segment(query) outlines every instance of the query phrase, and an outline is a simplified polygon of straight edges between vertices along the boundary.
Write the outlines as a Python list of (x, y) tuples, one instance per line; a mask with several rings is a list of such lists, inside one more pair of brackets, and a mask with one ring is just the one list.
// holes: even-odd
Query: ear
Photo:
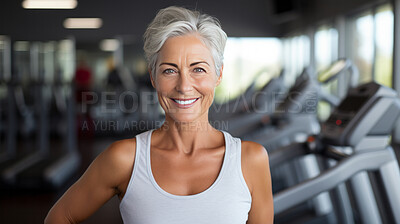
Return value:
[(152, 69), (148, 69), (148, 72), (150, 76), (151, 83), (154, 89), (155, 88), (156, 90), (155, 82), (153, 78), (153, 76), (151, 70)]
[(222, 79), (223, 70), (223, 66), (222, 64), (219, 74), (220, 72), (218, 79), (216, 83), (216, 87), (217, 86), (221, 83)]

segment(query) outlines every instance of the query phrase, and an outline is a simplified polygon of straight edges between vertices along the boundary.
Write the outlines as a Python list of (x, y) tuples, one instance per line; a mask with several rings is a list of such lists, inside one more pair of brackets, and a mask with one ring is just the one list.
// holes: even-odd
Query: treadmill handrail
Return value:
[(274, 213), (279, 214), (287, 209), (311, 198), (318, 195), (320, 193), (330, 190), (358, 173), (362, 171), (379, 169), (379, 168), (393, 159), (393, 152), (388, 149), (383, 150), (379, 150), (357, 153), (339, 162), (334, 166), (323, 172), (319, 175), (287, 189), (274, 195)]
[(309, 150), (305, 147), (304, 143), (293, 143), (290, 145), (279, 148), (279, 150), (272, 151), (269, 155), (269, 162), (270, 168), (273, 168), (285, 162), (291, 161), (292, 159), (300, 157), (308, 154)]

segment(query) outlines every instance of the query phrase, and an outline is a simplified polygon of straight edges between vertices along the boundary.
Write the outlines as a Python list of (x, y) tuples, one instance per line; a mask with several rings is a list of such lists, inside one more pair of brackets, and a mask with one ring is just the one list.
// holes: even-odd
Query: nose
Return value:
[(189, 75), (183, 72), (179, 75), (179, 79), (176, 86), (176, 90), (181, 93), (185, 93), (191, 91), (193, 87), (192, 84), (193, 84), (191, 79)]

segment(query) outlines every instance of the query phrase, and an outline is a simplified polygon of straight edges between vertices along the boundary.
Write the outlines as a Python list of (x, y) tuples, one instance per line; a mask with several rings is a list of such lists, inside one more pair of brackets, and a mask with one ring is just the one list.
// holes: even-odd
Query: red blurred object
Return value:
[(75, 75), (76, 95), (76, 100), (77, 102), (81, 102), (83, 101), (82, 97), (82, 93), (85, 92), (90, 91), (91, 80), (92, 78), (92, 74), (90, 70), (87, 66), (83, 64), (77, 69)]

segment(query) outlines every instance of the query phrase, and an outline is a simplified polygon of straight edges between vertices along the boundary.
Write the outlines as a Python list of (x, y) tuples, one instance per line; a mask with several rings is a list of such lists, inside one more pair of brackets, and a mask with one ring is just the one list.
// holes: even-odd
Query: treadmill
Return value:
[(15, 145), (16, 129), (11, 125), (15, 120), (15, 106), (14, 101), (12, 97), (13, 93), (13, 87), (9, 85), (11, 77), (11, 43), (10, 39), (6, 36), (0, 36), (0, 164), (10, 159), (14, 156), (15, 152)]
[(400, 223), (400, 175), (398, 163), (392, 148), (389, 144), (391, 133), (400, 114), (400, 101), (394, 90), (372, 82), (350, 89), (347, 96), (322, 125), (322, 129), (320, 135), (308, 139), (307, 143), (298, 143), (282, 148), (270, 153), (270, 167), (274, 168), (285, 162), (304, 156), (312, 154), (327, 162), (327, 169), (318, 175), (280, 192), (274, 194), (274, 207), (277, 223), (291, 212), (300, 204), (324, 192), (332, 191), (336, 216), (339, 223)]
[[(243, 93), (233, 99), (232, 99), (227, 102), (221, 104), (214, 102), (211, 107), (209, 111), (209, 116), (211, 121), (228, 120), (236, 120), (236, 116), (253, 110), (252, 105), (254, 98), (261, 93), (265, 93), (267, 95), (272, 93), (272, 85), (268, 85), (273, 79), (267, 83), (259, 90), (256, 89), (258, 78), (262, 73), (255, 76), (256, 77), (246, 89)], [(279, 87), (284, 87), (281, 85), (273, 85)], [(282, 70), (281, 74), (283, 73)]]
[[(243, 140), (254, 141), (261, 144), (270, 151), (278, 147), (289, 144), (294, 141), (301, 141), (306, 138), (306, 136), (319, 133), (320, 129), (318, 121), (316, 117), (317, 104), (319, 96), (319, 84), (313, 77), (313, 72), (307, 67), (296, 80), (294, 84), (290, 89), (281, 103), (279, 103), (272, 114), (266, 115), (254, 125), (252, 130), (246, 133), (242, 133), (241, 137)], [(276, 141), (272, 141), (271, 139), (276, 139)]]
[[(339, 98), (322, 90), (323, 85), (328, 84), (343, 76), (349, 79), (349, 87), (355, 87), (359, 76), (357, 68), (347, 59), (339, 59), (333, 63), (325, 70), (318, 74), (318, 81), (315, 80), (314, 75), (311, 69), (307, 69), (303, 71), (302, 75), (297, 78), (295, 83), (290, 89), (282, 103), (278, 105), (274, 113), (270, 116), (264, 116), (264, 123), (260, 122), (259, 126), (251, 132), (241, 135), (244, 140), (254, 141), (263, 145), (268, 151), (272, 151), (277, 148), (288, 145), (294, 142), (304, 142), (309, 135), (313, 135), (319, 133), (320, 129), (320, 125), (316, 116), (318, 101), (324, 101), (335, 107), (339, 104), (340, 100)], [(347, 72), (351, 73), (348, 76)]]
[[(75, 113), (75, 103), (74, 92), (72, 88), (72, 83), (67, 83), (68, 91), (67, 104), (67, 111), (64, 117), (67, 120), (65, 130), (66, 136), (62, 137), (64, 141), (62, 146), (57, 148), (53, 147), (50, 151), (50, 146), (48, 116), (48, 108), (51, 97), (51, 90), (44, 73), (51, 75), (55, 68), (53, 67), (55, 55), (54, 49), (59, 48), (63, 56), (70, 57), (74, 56), (74, 46), (71, 40), (64, 40), (57, 44), (56, 42), (38, 43), (32, 45), (31, 53), (33, 65), (33, 76), (37, 78), (34, 86), (36, 97), (36, 115), (39, 127), (37, 138), (37, 148), (34, 152), (8, 167), (1, 172), (1, 178), (9, 185), (19, 189), (31, 189), (40, 190), (55, 189), (61, 187), (72, 175), (79, 167), (80, 163), (80, 157), (77, 151)], [(39, 70), (39, 65), (42, 60), (47, 60), (45, 71)], [(64, 62), (69, 63), (75, 59), (71, 58), (72, 60), (67, 60)], [(41, 51), (43, 46), (46, 51)], [(70, 76), (71, 82), (73, 77)]]
[[(22, 122), (21, 120), (25, 120), (24, 113), (33, 108), (31, 108), (24, 104), (26, 102), (18, 98), (24, 98), (23, 87), (24, 70), (29, 69), (29, 59), (27, 60), (29, 53), (28, 51), (19, 51), (12, 56), (14, 60), (19, 62), (18, 70), (14, 68), (11, 76), (10, 72), (8, 77), (3, 75), (2, 81), (6, 86), (6, 100), (2, 102), (2, 107), (4, 104), (4, 112), (3, 110), (4, 120), (3, 127), (5, 131), (4, 142), (2, 150), (0, 150), (2, 154), (0, 164), (0, 185), (1, 189), (8, 189), (13, 188), (3, 178), (3, 172), (21, 161), (25, 162), (20, 164), (26, 164), (27, 160), (23, 160), (28, 157), (29, 149), (17, 150), (17, 146), (18, 128)], [(24, 144), (28, 144), (30, 143), (29, 139), (24, 139)], [(11, 42), (10, 47), (11, 49)]]
[[(239, 99), (232, 100), (237, 103), (230, 106), (220, 107), (221, 112), (219, 118), (215, 116), (210, 115), (210, 121), (219, 125), (218, 129), (228, 131), (235, 136), (239, 136), (245, 133), (253, 131), (254, 127), (267, 115), (273, 113), (274, 105), (276, 102), (280, 102), (284, 95), (280, 93), (284, 92), (283, 78), (283, 70), (278, 77), (273, 78), (260, 89), (261, 90), (256, 91), (245, 101), (241, 94)], [(229, 117), (227, 114), (223, 113), (225, 109), (230, 111)], [(213, 105), (213, 108), (218, 107)]]

